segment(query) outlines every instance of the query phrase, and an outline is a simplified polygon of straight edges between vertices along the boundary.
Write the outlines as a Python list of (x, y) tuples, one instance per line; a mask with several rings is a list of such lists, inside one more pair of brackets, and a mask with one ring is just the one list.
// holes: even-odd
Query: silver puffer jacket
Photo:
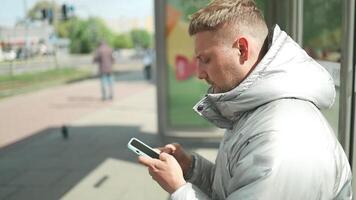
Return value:
[(352, 199), (351, 181), (352, 177), (348, 160), (332, 129), (320, 111), (331, 107), (335, 97), (335, 90), (333, 80), (326, 70), (311, 58), (284, 32), (277, 25), (270, 35), (269, 49), (267, 53), (249, 76), (238, 86), (229, 92), (218, 94), (208, 93), (194, 108), (202, 116), (217, 126), (227, 130), (220, 145), (218, 154), (214, 164), (195, 154), (194, 168), (189, 182), (170, 195), (173, 200), (216, 199), (243, 200), (311, 200)]

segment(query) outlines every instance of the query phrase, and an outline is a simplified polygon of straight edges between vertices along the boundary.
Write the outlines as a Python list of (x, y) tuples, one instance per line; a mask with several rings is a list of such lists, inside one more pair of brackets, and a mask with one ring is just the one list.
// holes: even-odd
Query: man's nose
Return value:
[(200, 79), (206, 79), (207, 78), (207, 74), (205, 70), (203, 69), (205, 68), (200, 65), (202, 64), (198, 64), (197, 71), (197, 77)]

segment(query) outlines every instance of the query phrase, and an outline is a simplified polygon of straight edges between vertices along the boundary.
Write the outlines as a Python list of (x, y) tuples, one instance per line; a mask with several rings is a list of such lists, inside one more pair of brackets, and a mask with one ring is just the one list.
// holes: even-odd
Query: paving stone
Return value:
[(17, 187), (12, 187), (0, 186), (0, 200), (4, 199), (4, 200), (9, 198), (11, 195), (16, 193), (16, 191), (17, 191), (21, 188)]
[(54, 184), (62, 177), (66, 174), (66, 172), (62, 170), (63, 171), (57, 170), (30, 170), (32, 171), (27, 171), (17, 178), (10, 182), (9, 181), (9, 185), (14, 186), (12, 185), (19, 186), (49, 186)]

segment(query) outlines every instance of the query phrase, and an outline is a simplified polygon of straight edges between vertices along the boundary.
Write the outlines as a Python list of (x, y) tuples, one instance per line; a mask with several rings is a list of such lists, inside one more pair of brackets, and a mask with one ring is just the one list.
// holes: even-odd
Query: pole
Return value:
[[(55, 0), (52, 0), (52, 11), (53, 23), (52, 21), (53, 25), (53, 30), (55, 34), (57, 29), (58, 23), (57, 18), (56, 7)], [(55, 42), (53, 42), (53, 55), (55, 67), (56, 69), (60, 66), (58, 66), (57, 53), (57, 35), (55, 35), (56, 39), (55, 37)]]
[(27, 61), (29, 53), (29, 29), (28, 22), (27, 11), (28, 9), (27, 4), (27, 0), (23, 0), (24, 6), (24, 13), (25, 29), (25, 46), (24, 50), (25, 54), (25, 61), (27, 65), (28, 62)]

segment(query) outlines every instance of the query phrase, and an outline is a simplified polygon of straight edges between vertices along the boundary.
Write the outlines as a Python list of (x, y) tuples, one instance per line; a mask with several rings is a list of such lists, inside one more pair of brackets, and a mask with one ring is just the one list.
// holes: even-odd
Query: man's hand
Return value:
[(164, 152), (160, 154), (160, 160), (151, 158), (146, 156), (140, 156), (138, 159), (140, 163), (148, 167), (149, 173), (156, 182), (165, 190), (169, 193), (171, 194), (177, 190), (180, 187), (186, 183), (184, 179), (182, 170), (179, 164), (175, 158), (173, 156)]
[(180, 165), (183, 171), (183, 174), (186, 175), (190, 169), (190, 168), (192, 165), (192, 155), (189, 154), (185, 152), (181, 145), (177, 143), (172, 143), (174, 144), (168, 144), (164, 147), (160, 148), (158, 148), (161, 152), (165, 152), (165, 153), (173, 155)]

